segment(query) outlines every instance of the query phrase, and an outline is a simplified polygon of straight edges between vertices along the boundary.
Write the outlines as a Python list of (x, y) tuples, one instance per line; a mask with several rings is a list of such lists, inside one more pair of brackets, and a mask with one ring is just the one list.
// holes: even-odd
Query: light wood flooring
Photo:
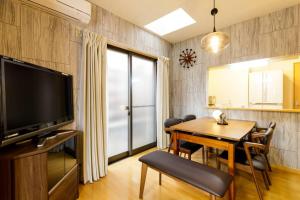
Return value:
[[(92, 184), (82, 185), (80, 187), (80, 195), (79, 200), (133, 200), (138, 199), (140, 176), (140, 170), (141, 164), (138, 160), (139, 157), (148, 152), (155, 150), (155, 148), (142, 153), (115, 163), (110, 165), (108, 169), (108, 175), (99, 181)], [(144, 196), (144, 200), (205, 200), (210, 198), (202, 191), (184, 183), (176, 181), (163, 175), (161, 187), (158, 183), (158, 173), (149, 168), (146, 182)], [(300, 199), (300, 174), (285, 171), (275, 168), (270, 174), (272, 182), (272, 185), (269, 192), (265, 189), (260, 174), (256, 175), (260, 178), (260, 184), (264, 194), (264, 200), (296, 200)], [(240, 172), (236, 176), (237, 200), (253, 200), (258, 198), (255, 186), (250, 175)], [(201, 152), (197, 152), (191, 157), (195, 161), (202, 162), (201, 156)], [(210, 165), (214, 165), (215, 161), (213, 158), (209, 160)], [(227, 195), (222, 199), (228, 199)]]

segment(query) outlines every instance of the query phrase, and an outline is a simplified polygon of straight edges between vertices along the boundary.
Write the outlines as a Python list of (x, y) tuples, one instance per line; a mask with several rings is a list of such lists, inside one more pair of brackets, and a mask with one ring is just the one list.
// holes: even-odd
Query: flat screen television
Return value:
[(1, 130), (0, 135), (0, 146), (4, 146), (8, 144), (15, 143), (19, 141), (50, 132), (73, 121), (73, 95), (72, 76), (67, 74), (45, 68), (28, 63), (16, 60), (11, 58), (0, 56), (1, 63), (0, 78), (0, 106), (1, 111), (0, 118), (0, 126)]

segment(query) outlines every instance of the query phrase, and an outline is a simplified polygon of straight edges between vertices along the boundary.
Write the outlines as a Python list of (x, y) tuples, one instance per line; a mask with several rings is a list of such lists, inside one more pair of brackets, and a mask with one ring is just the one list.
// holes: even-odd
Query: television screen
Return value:
[(2, 93), (1, 97), (2, 103), (2, 138), (9, 137), (9, 135), (24, 132), (29, 132), (40, 128), (59, 124), (73, 119), (72, 86), (72, 76), (26, 63), (19, 62), (9, 59), (1, 59), (1, 87)]

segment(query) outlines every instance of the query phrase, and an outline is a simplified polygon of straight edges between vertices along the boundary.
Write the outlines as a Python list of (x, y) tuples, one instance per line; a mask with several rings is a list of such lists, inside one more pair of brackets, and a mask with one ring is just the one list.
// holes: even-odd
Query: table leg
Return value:
[(230, 193), (229, 191), (230, 198), (231, 200), (235, 200), (236, 191), (235, 190), (235, 183), (234, 179), (235, 171), (235, 149), (234, 144), (229, 144), (228, 153), (228, 166), (229, 174), (233, 176), (233, 180), (230, 186)]
[(178, 133), (175, 131), (173, 131), (172, 134), (172, 139), (174, 147), (174, 153), (175, 155), (179, 155), (179, 146), (178, 137)]

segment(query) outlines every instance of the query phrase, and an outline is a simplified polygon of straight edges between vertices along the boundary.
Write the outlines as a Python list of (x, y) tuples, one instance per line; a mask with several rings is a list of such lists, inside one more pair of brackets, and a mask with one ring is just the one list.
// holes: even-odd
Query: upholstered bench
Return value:
[(148, 167), (168, 176), (175, 178), (192, 185), (210, 194), (212, 199), (216, 199), (216, 197), (223, 197), (228, 189), (232, 181), (232, 176), (226, 173), (214, 168), (189, 160), (180, 157), (166, 152), (160, 151), (155, 151), (139, 158), (142, 163), (142, 167), (140, 188), (140, 192), (139, 197), (143, 199), (143, 194), (147, 171)]

